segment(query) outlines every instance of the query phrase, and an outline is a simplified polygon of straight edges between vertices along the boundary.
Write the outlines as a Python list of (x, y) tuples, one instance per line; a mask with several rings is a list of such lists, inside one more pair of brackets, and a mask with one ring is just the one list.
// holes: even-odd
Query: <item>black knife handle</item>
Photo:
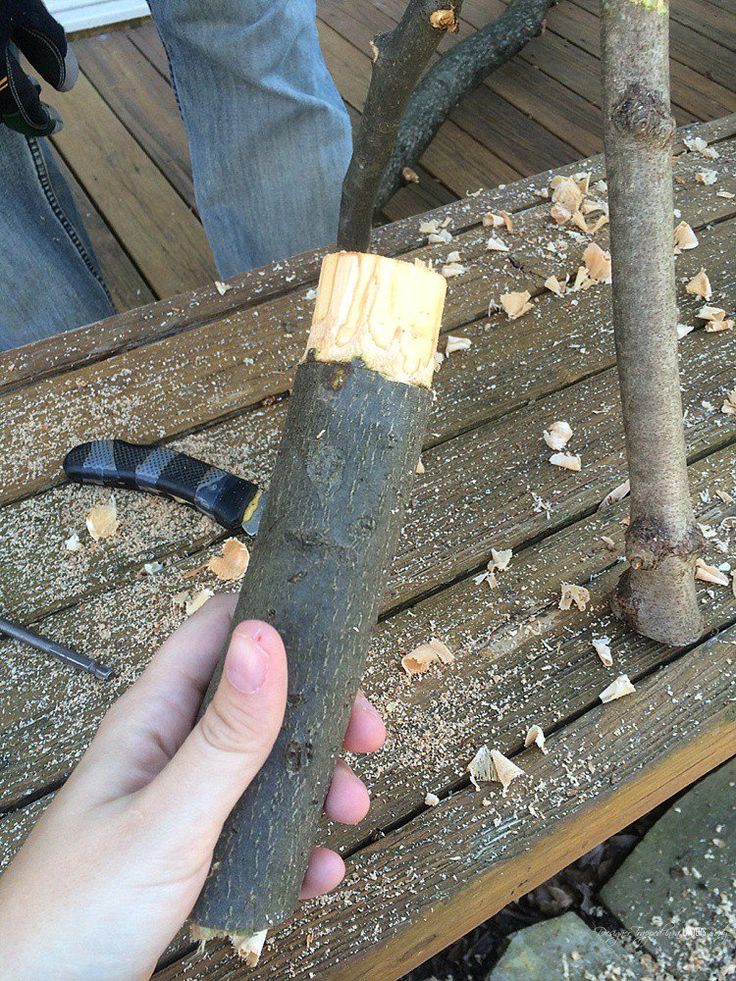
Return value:
[(133, 444), (120, 440), (96, 440), (76, 446), (66, 455), (63, 465), (66, 475), (72, 480), (84, 484), (142, 490), (185, 502), (232, 532), (239, 531), (249, 506), (255, 504), (259, 489), (255, 484), (182, 453), (162, 446)]

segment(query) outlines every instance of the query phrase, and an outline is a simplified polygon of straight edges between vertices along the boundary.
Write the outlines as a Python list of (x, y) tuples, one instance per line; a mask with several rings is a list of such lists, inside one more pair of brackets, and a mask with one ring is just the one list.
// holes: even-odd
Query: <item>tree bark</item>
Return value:
[(343, 184), (337, 245), (340, 249), (366, 251), (370, 248), (371, 227), (379, 185), (394, 146), (397, 132), (408, 101), (419, 78), (446, 31), (455, 29), (463, 0), (409, 0), (402, 19), (393, 30), (377, 36), (372, 43), (373, 53), (372, 77), (355, 143), (353, 155)]
[(402, 168), (416, 164), (453, 108), (489, 75), (521, 50), (529, 40), (541, 32), (547, 11), (557, 0), (513, 0), (507, 10), (494, 21), (476, 32), (449, 51), (422, 78), (412, 95), (402, 120), (390, 159), (382, 178), (376, 201), (376, 208), (382, 207), (402, 184)]
[[(284, 639), (289, 661), (289, 694), (283, 727), (268, 761), (231, 813), (215, 851), (213, 864), (193, 914), (195, 937), (231, 936), (235, 944), (286, 919), (294, 910), (324, 801), (364, 665), (364, 661), (419, 456), (432, 399), (431, 382), (446, 285), (444, 278), (426, 268), (373, 255), (342, 253), (324, 259), (307, 355), (298, 369), (264, 514), (233, 622), (254, 618), (272, 622)], [(209, 688), (208, 699), (219, 681), (221, 664)]]
[(673, 243), (672, 139), (675, 125), (670, 112), (668, 38), (668, 9), (666, 0), (602, 0), (602, 28), (605, 149), (609, 195), (613, 290), (613, 313), (631, 491), (626, 551), (630, 567), (622, 576), (612, 603), (614, 611), (637, 632), (668, 645), (683, 645), (699, 638), (702, 629), (694, 582), (695, 562), (702, 549), (702, 537), (694, 521), (689, 492), (677, 355), (675, 280)]

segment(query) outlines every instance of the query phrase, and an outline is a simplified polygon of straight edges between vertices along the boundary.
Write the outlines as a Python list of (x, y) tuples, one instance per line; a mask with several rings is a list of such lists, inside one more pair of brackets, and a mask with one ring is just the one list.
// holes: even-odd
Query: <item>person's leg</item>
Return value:
[(0, 210), (0, 245), (3, 251), (0, 266), (0, 350), (6, 350), (99, 320), (115, 312), (81, 219), (74, 205), (71, 193), (53, 158), (53, 150), (42, 140), (25, 137), (0, 125), (0, 170), (3, 182)]
[(166, 48), (190, 144), (197, 204), (222, 278), (335, 241), (341, 186), (351, 153), (350, 121), (320, 52), (314, 0), (148, 0)]

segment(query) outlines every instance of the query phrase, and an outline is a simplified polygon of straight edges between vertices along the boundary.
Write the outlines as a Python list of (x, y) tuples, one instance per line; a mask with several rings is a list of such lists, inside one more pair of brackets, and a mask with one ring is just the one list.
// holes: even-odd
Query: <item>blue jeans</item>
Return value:
[[(350, 121), (322, 57), (316, 27), (316, 0), (149, 0), (152, 12), (167, 51), (190, 146), (197, 206), (222, 278), (335, 241), (341, 185), (351, 152)], [(0, 125), (0, 245), (0, 351), (102, 319), (114, 311), (90, 243), (67, 186), (45, 140), (28, 140)]]

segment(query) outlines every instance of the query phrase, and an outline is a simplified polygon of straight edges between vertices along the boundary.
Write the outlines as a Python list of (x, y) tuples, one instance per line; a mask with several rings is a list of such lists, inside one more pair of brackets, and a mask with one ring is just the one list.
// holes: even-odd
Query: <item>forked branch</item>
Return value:
[(445, 33), (456, 29), (462, 0), (409, 0), (402, 19), (393, 30), (377, 36), (373, 42), (373, 67), (371, 81), (355, 143), (355, 148), (343, 185), (337, 245), (340, 249), (362, 251), (369, 250), (372, 220), (378, 189), (396, 140), (396, 135), (410, 97), (422, 73)]

